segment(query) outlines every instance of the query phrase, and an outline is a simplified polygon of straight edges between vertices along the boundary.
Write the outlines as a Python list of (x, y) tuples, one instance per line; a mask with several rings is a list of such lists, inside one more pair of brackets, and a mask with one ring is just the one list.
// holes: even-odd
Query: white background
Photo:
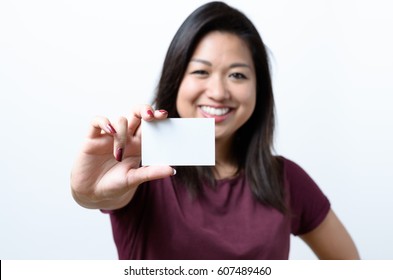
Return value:
[[(112, 238), (109, 217), (97, 211), (81, 208), (71, 199), (69, 183), (70, 169), (92, 118), (96, 115), (115, 117), (127, 114), (133, 104), (150, 102), (157, 82), (166, 50), (176, 30), (189, 13), (206, 1), (93, 1), (83, 0), (53, 1), (33, 1), (1, 0), (0, 5), (0, 122), (1, 126), (0, 165), (0, 259), (116, 259), (117, 255)], [(236, 1), (227, 1), (247, 14), (254, 22), (271, 52), (278, 121), (276, 143), (277, 152), (295, 161), (308, 171), (331, 201), (333, 208), (351, 233), (364, 259), (393, 259), (393, 206), (392, 199), (393, 165), (392, 98), (393, 49), (391, 9), (387, 1)], [(297, 238), (293, 239), (290, 257), (294, 259), (314, 259), (313, 253)]]

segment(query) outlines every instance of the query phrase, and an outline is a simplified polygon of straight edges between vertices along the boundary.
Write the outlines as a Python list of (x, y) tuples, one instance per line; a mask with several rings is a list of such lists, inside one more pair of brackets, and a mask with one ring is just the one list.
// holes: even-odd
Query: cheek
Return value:
[(253, 93), (255, 94), (251, 96), (250, 99), (250, 111), (251, 111), (253, 112), (256, 106), (256, 93)]
[(254, 102), (249, 102), (245, 108), (245, 121), (247, 121), (252, 115), (255, 109), (256, 101), (255, 103), (255, 99)]
[(182, 95), (184, 99), (193, 99), (200, 86), (199, 83), (190, 78), (184, 78), (179, 88), (179, 94), (181, 94)]
[(176, 103), (176, 108), (178, 113), (180, 117), (184, 117), (182, 113), (184, 109), (182, 108), (184, 107), (183, 104), (184, 103), (182, 99), (182, 95), (180, 94), (180, 90), (177, 96)]
[(180, 116), (181, 117), (185, 117), (185, 115), (189, 109), (190, 106), (192, 102), (193, 97), (192, 94), (192, 85), (188, 82), (184, 79), (179, 88), (179, 90), (177, 95), (176, 104), (177, 110)]
[(249, 89), (244, 91), (244, 94), (241, 94), (239, 97), (239, 102), (250, 111), (253, 112), (255, 108), (256, 104), (256, 92), (253, 87)]
[(255, 91), (251, 91), (249, 94), (245, 94), (241, 96), (241, 100), (238, 101), (241, 103), (243, 108), (242, 113), (244, 119), (243, 120), (244, 122), (248, 120), (250, 118), (254, 111), (256, 106), (256, 95)]
[(197, 100), (198, 96), (198, 85), (194, 82), (184, 79), (179, 88), (176, 103), (179, 113), (180, 113), (181, 108), (188, 106), (192, 106), (193, 103)]

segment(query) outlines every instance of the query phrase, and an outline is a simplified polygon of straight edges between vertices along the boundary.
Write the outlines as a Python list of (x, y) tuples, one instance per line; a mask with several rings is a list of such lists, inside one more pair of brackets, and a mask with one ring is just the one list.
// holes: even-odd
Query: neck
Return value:
[(215, 154), (216, 158), (215, 163), (214, 172), (216, 179), (221, 179), (231, 177), (235, 175), (237, 171), (238, 167), (232, 153), (232, 148), (233, 138), (230, 139), (216, 140), (216, 146), (215, 144), (216, 149)]

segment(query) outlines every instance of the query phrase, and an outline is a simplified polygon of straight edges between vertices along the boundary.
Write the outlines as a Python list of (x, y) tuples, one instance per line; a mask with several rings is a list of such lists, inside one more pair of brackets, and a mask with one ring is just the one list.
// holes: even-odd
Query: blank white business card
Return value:
[(142, 120), (141, 128), (142, 130), (142, 141), (141, 145), (142, 153), (142, 166), (151, 165), (192, 166), (211, 166), (215, 165), (215, 123), (213, 118), (167, 118), (169, 119), (148, 122)]

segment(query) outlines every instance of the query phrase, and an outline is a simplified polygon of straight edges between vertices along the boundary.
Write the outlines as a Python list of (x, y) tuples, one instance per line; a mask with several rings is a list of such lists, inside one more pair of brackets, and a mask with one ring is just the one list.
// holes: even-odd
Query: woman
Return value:
[[(273, 156), (272, 149), (274, 122), (274, 102), (267, 54), (263, 43), (256, 29), (245, 15), (223, 3), (213, 2), (201, 6), (188, 17), (177, 32), (168, 50), (156, 96), (155, 109), (148, 105), (142, 105), (133, 109), (130, 119), (122, 118), (116, 123), (111, 123), (106, 117), (98, 117), (93, 120), (89, 136), (74, 166), (71, 179), (72, 191), (75, 200), (84, 207), (99, 209), (110, 214), (115, 241), (120, 259), (288, 259), (290, 234), (299, 235), (321, 259), (359, 259), (356, 248), (349, 235), (330, 207), (330, 203), (313, 181), (299, 166), (283, 157)], [(141, 167), (140, 126), (141, 120), (158, 121), (169, 117), (215, 118), (216, 162), (215, 167), (177, 167), (176, 172), (171, 166), (155, 166)]]

